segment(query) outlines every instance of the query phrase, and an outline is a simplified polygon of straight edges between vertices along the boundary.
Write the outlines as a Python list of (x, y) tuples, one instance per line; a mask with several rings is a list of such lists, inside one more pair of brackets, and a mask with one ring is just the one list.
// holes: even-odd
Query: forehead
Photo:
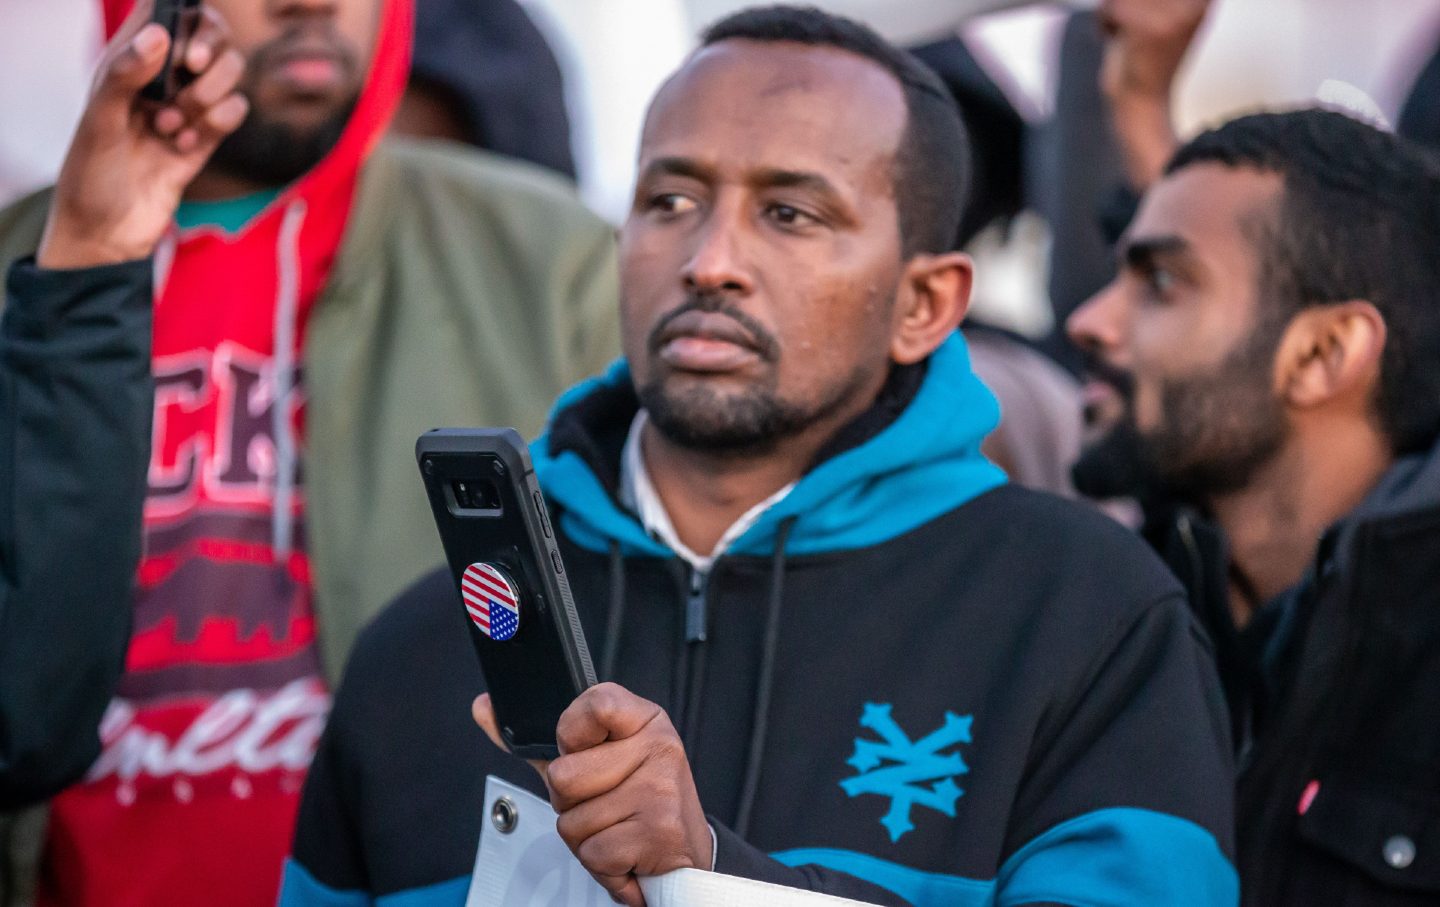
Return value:
[(681, 156), (707, 161), (722, 169), (772, 168), (810, 171), (855, 180), (872, 179), (878, 167), (888, 195), (890, 168), (907, 120), (905, 96), (898, 80), (878, 63), (843, 50), (784, 42), (725, 40), (700, 50), (661, 88), (650, 108), (641, 142), (641, 165), (656, 157)]
[(1239, 269), (1254, 274), (1261, 248), (1256, 244), (1263, 226), (1276, 216), (1284, 182), (1278, 174), (1247, 167), (1231, 167), (1216, 163), (1197, 163), (1164, 177), (1148, 191), (1127, 233), (1127, 242), (1139, 245), (1155, 239), (1179, 239), (1197, 257), (1217, 267)]

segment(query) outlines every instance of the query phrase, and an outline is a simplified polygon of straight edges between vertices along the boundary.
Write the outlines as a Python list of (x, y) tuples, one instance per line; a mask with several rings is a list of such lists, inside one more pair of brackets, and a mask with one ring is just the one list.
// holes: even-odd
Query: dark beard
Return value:
[[(867, 382), (868, 375), (859, 367), (818, 405), (803, 405), (781, 399), (773, 386), (758, 386), (742, 395), (719, 394), (704, 385), (678, 390), (668, 389), (663, 378), (653, 378), (637, 389), (639, 401), (660, 434), (679, 447), (729, 455), (753, 456), (769, 453), (781, 442), (795, 436), (844, 407)], [(659, 350), (664, 329), (674, 318), (692, 310), (723, 313), (744, 327), (751, 336), (763, 361), (778, 366), (781, 345), (764, 327), (741, 310), (713, 294), (696, 294), (656, 324), (646, 344), (652, 358)]]
[(208, 166), (247, 181), (277, 187), (292, 183), (320, 162), (335, 147), (346, 127), (358, 101), (358, 95), (349, 100), (328, 119), (315, 127), (300, 129), (285, 123), (268, 119), (255, 107), (238, 129), (221, 142), (212, 156)]
[(1247, 375), (1244, 364), (1234, 363), (1207, 376), (1163, 384), (1161, 394), (1167, 427), (1142, 438), (1146, 462), (1159, 475), (1166, 490), (1179, 500), (1198, 505), (1250, 486), (1260, 470), (1274, 459), (1286, 440), (1288, 430), (1283, 407), (1273, 398), (1269, 383), (1269, 356), (1259, 369)]
[(760, 391), (738, 398), (718, 395), (707, 388), (699, 387), (678, 393), (668, 393), (661, 382), (655, 380), (638, 390), (639, 401), (658, 431), (671, 442), (681, 447), (719, 453), (754, 455), (769, 453), (784, 439), (795, 435), (814, 422), (816, 416), (808, 411), (780, 400), (768, 391)]
[(1143, 443), (1132, 419), (1128, 418), (1114, 426), (1109, 433), (1085, 448), (1071, 470), (1071, 477), (1077, 491), (1089, 498), (1100, 500), (1128, 497), (1144, 500), (1155, 493), (1157, 482)]
[(1272, 460), (1288, 436), (1283, 407), (1273, 396), (1269, 381), (1274, 353), (1286, 324), (1283, 320), (1263, 324), (1216, 366), (1201, 374), (1163, 381), (1160, 387), (1162, 426), (1142, 435), (1133, 421), (1133, 377), (1123, 374), (1104, 374), (1127, 402), (1126, 416), (1099, 440), (1085, 449), (1071, 471), (1078, 492), (1095, 499), (1134, 497), (1144, 505), (1164, 498), (1204, 507), (1210, 499), (1245, 488), (1253, 482), (1257, 472)]

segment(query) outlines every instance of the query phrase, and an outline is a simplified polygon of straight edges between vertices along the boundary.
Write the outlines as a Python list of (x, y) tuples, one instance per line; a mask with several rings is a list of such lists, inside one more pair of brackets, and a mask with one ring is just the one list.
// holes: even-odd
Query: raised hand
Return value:
[(56, 186), (36, 263), (45, 268), (79, 268), (143, 258), (151, 254), (170, 224), (186, 186), (203, 167), (220, 141), (241, 124), (248, 112), (248, 101), (237, 91), (246, 66), (240, 52), (228, 47), (228, 30), (222, 18), (207, 7), (179, 62), (196, 77), (170, 104), (158, 105), (140, 98), (139, 91), (163, 69), (170, 38), (163, 27), (149, 22), (154, 0), (141, 0), (105, 51), (89, 99), (71, 143)]
[[(545, 779), (558, 818), (557, 831), (585, 868), (617, 901), (635, 907), (645, 904), (636, 876), (651, 876), (682, 868), (711, 868), (714, 842), (698, 797), (682, 742), (663, 709), (611, 682), (587, 689), (562, 715), (556, 730), (561, 757), (549, 763), (534, 763)], [(475, 702), (475, 719), (497, 745), (503, 745), (486, 695)]]
[(1171, 98), (1176, 74), (1208, 10), (1211, 0), (1105, 0), (1096, 12), (1107, 37), (1099, 81), (1111, 109), (1113, 121), (1125, 158), (1127, 171), (1135, 188), (1144, 189), (1156, 180), (1178, 144), (1171, 119)]

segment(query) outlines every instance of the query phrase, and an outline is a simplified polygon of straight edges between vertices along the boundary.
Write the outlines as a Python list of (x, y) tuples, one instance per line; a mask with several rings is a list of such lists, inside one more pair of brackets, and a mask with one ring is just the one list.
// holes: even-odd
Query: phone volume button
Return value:
[(555, 568), (556, 574), (563, 574), (563, 564), (558, 550), (552, 549), (551, 554), (552, 562)]
[(552, 532), (545, 505), (540, 493), (537, 490), (533, 495), (542, 530), (546, 538), (552, 538)]

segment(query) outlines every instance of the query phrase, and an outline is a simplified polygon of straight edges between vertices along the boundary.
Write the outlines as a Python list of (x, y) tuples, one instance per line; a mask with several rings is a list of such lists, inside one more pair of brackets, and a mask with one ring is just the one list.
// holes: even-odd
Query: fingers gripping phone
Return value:
[(140, 90), (142, 97), (155, 102), (170, 102), (194, 77), (184, 65), (185, 49), (200, 20), (202, 0), (156, 0), (151, 21), (162, 25), (170, 35), (170, 43), (165, 64), (160, 73)]
[(468, 628), (505, 742), (513, 753), (526, 759), (558, 758), (555, 733), (560, 713), (597, 681), (543, 499), (523, 439), (514, 429), (495, 429), (437, 429), (419, 437), (416, 447), (417, 459), (450, 570), (460, 594)]

